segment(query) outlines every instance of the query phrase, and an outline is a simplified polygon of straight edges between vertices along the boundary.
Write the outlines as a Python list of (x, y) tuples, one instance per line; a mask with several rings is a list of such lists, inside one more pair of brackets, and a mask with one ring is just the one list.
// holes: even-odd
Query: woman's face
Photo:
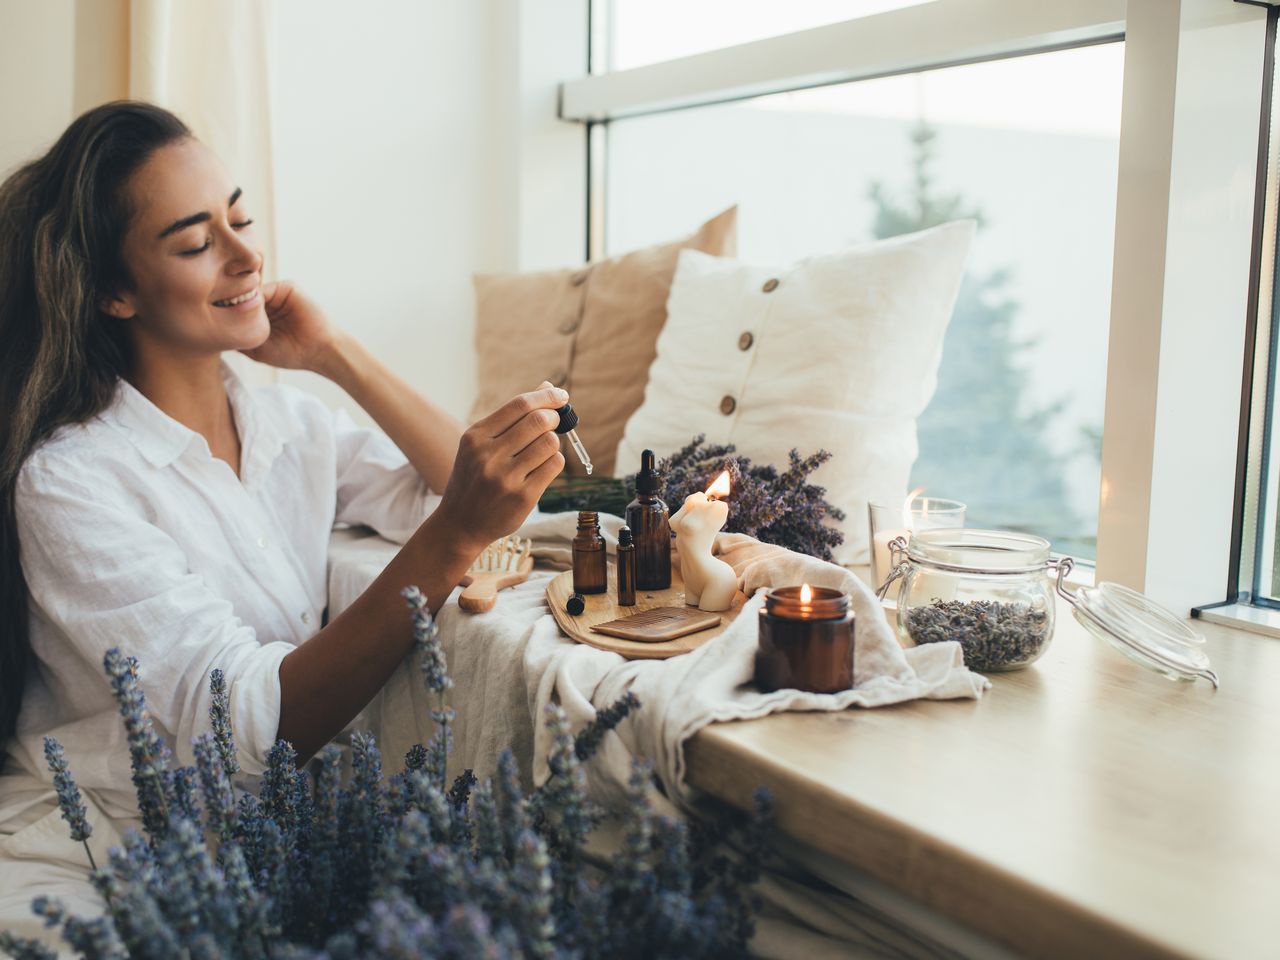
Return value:
[(258, 347), (270, 333), (260, 288), (263, 259), (245, 200), (213, 152), (197, 140), (186, 140), (158, 149), (132, 177), (126, 188), (133, 216), (124, 240), (123, 255), (134, 287), (121, 292), (102, 305), (109, 314), (129, 322), (133, 339), (140, 352), (198, 355)]

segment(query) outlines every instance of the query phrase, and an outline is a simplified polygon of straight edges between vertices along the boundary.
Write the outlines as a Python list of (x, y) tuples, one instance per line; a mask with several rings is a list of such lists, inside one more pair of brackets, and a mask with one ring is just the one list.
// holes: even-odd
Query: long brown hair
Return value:
[(83, 422), (107, 407), (129, 362), (127, 337), (122, 323), (99, 310), (103, 299), (133, 286), (120, 250), (131, 216), (126, 189), (129, 179), (157, 149), (192, 136), (190, 130), (173, 113), (140, 101), (118, 101), (99, 106), (76, 118), (45, 155), (17, 169), (0, 186), (0, 568), (0, 765), (4, 759), (3, 745), (15, 731), (27, 671), (31, 660), (27, 585), (21, 567), (15, 513), (15, 485), (21, 467), (33, 450), (60, 426)]

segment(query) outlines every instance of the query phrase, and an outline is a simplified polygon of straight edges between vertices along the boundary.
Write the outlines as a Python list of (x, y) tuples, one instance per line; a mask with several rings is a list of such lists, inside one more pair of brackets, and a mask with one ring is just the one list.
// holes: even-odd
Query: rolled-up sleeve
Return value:
[(101, 667), (105, 652), (114, 646), (138, 658), (140, 679), (151, 717), (172, 737), (180, 760), (190, 762), (190, 739), (209, 728), (210, 671), (221, 668), (227, 679), (232, 723), (242, 767), (250, 775), (264, 771), (266, 753), (275, 741), (280, 711), (279, 663), (295, 646), (283, 641), (265, 642), (236, 616), (231, 601), (215, 594), (201, 576), (191, 572), (185, 553), (171, 536), (147, 520), (144, 509), (93, 490), (85, 482), (30, 464), (20, 473), (15, 502), (22, 566), (32, 602), (69, 639), (73, 654)]
[(409, 539), (439, 501), (399, 448), (382, 432), (357, 426), (344, 411), (338, 409), (333, 418), (337, 475), (337, 505), (336, 520), (341, 523), (371, 527), (387, 539), (402, 543)]

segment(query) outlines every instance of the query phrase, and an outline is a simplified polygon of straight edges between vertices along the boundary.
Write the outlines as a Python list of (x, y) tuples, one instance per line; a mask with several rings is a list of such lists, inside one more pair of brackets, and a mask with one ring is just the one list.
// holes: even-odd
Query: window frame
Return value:
[[(591, 57), (591, 72), (560, 83), (559, 118), (586, 127), (588, 148), (587, 256), (601, 255), (605, 220), (603, 160), (610, 121), (774, 93), (1124, 39), (1126, 46), (1098, 537), (1097, 578), (1127, 584), (1185, 616), (1194, 606), (1219, 600), (1238, 587), (1240, 544), (1236, 535), (1241, 499), (1238, 434), (1249, 346), (1249, 290), (1267, 11), (1254, 5), (1223, 0), (1079, 0), (1070, 4), (1029, 4), (1022, 0), (939, 0), (925, 4), (621, 71), (605, 72), (601, 55)], [(590, 34), (607, 38), (607, 0), (591, 0)]]

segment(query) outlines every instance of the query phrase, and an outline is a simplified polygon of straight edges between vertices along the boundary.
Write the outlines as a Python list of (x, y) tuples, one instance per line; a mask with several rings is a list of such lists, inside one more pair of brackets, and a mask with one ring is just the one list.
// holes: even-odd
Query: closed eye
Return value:
[[(202, 247), (196, 248), (179, 252), (179, 255), (188, 258), (196, 256), (208, 249), (212, 244), (211, 240), (207, 239)], [(230, 225), (233, 229), (240, 230), (254, 223), (254, 219), (250, 218), (243, 221), (230, 223)]]

